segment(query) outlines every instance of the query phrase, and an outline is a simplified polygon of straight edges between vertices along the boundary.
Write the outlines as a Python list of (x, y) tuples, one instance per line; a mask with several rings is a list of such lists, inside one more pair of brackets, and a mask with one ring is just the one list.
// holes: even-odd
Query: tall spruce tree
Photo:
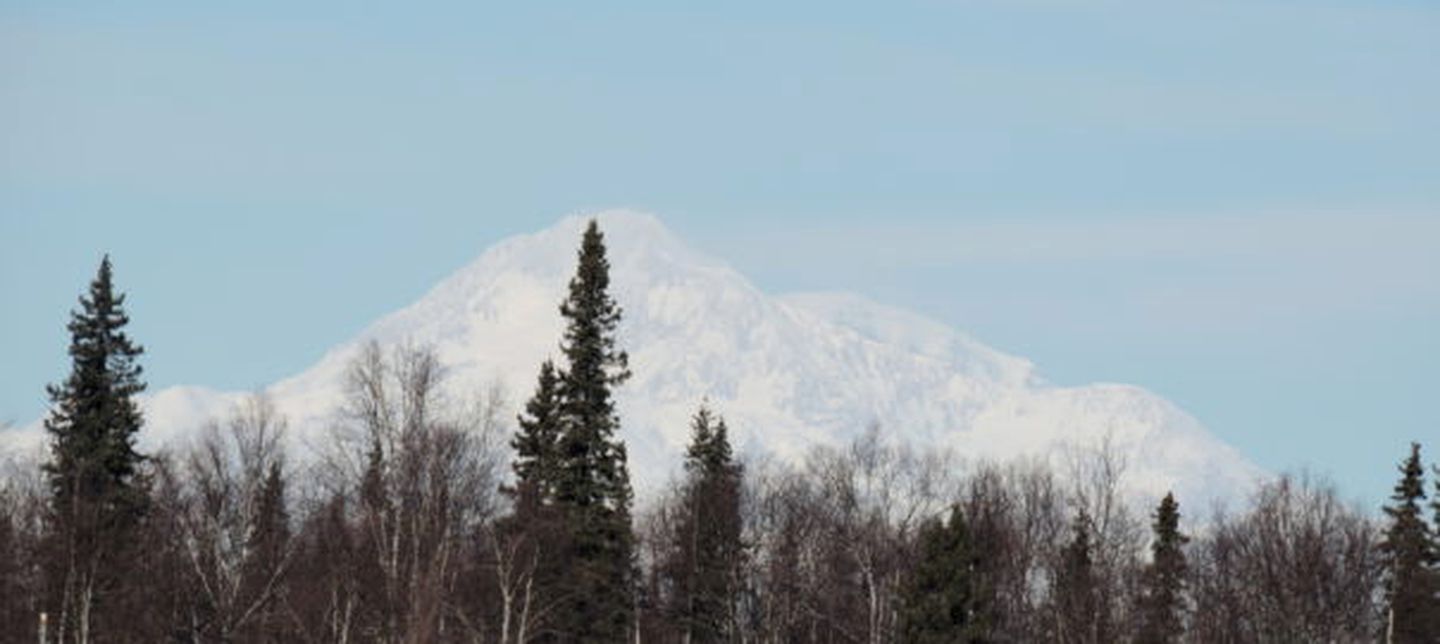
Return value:
[(1187, 565), (1183, 547), (1190, 540), (1179, 531), (1179, 510), (1172, 493), (1167, 493), (1156, 510), (1153, 526), (1152, 560), (1144, 572), (1140, 611), (1141, 622), (1137, 642), (1160, 644), (1180, 641), (1184, 634), (1184, 595), (1186, 583)]
[(634, 605), (634, 552), (630, 510), (632, 498), (625, 445), (616, 436), (619, 426), (611, 390), (629, 377), (627, 354), (618, 348), (615, 335), (623, 311), (609, 294), (609, 266), (602, 234), (593, 219), (584, 231), (576, 274), (569, 284), (569, 293), (559, 310), (568, 322), (561, 347), (568, 363), (559, 381), (560, 416), (559, 459), (555, 496), (570, 540), (570, 573), (562, 596), (569, 599), (560, 616), (562, 634), (575, 642), (622, 642), (632, 629)]
[(937, 517), (924, 521), (919, 530), (917, 559), (903, 589), (902, 602), (899, 615), (902, 641), (916, 644), (949, 644), (959, 642), (982, 642), (988, 627), (980, 579), (981, 558), (959, 505), (953, 506), (947, 522)]
[(286, 479), (279, 461), (272, 461), (267, 468), (265, 476), (251, 501), (254, 506), (254, 516), (246, 540), (247, 556), (243, 564), (245, 569), (242, 579), (245, 587), (241, 594), (249, 606), (245, 609), (253, 615), (241, 638), (250, 641), (265, 641), (266, 637), (283, 631), (287, 619), (279, 605), (282, 588), (289, 571), (291, 542), (290, 517), (286, 502)]
[(692, 419), (692, 440), (687, 450), (685, 466), (687, 478), (679, 512), (673, 548), (674, 560), (666, 566), (670, 572), (673, 591), (669, 612), (679, 627), (683, 643), (702, 643), (733, 640), (733, 615), (743, 555), (741, 507), (741, 467), (734, 462), (725, 421), (703, 404)]
[(265, 573), (256, 577), (262, 578), (281, 568), (287, 545), (291, 538), (289, 513), (286, 503), (286, 481), (280, 462), (271, 462), (266, 470), (266, 475), (253, 500), (255, 516), (252, 527), (247, 539), (253, 562)]
[(4, 482), (0, 480), (0, 626), (29, 624), (32, 614), (30, 608), (34, 601), (30, 586), (23, 581), (22, 574), (26, 567), (28, 550), (22, 542), (17, 525), (24, 519), (19, 501)]
[(512, 466), (516, 479), (515, 486), (509, 491), (515, 499), (517, 515), (524, 519), (526, 515), (553, 502), (559, 476), (560, 403), (560, 376), (551, 360), (546, 360), (541, 366), (534, 395), (526, 404), (525, 413), (518, 417), (518, 431), (510, 443), (516, 455)]
[(1424, 475), (1419, 444), (1412, 442), (1409, 456), (1399, 466), (1401, 477), (1391, 497), (1392, 503), (1383, 509), (1390, 521), (1380, 548), (1386, 571), (1386, 595), (1387, 605), (1385, 641), (1404, 644), (1436, 641), (1440, 634), (1440, 607), (1437, 603), (1434, 567), (1437, 561), (1434, 538), (1422, 514), (1422, 506), (1425, 498)]
[(1431, 561), (1427, 578), (1429, 582), (1432, 600), (1430, 605), (1429, 620), (1428, 624), (1435, 642), (1440, 643), (1440, 465), (1432, 466), (1432, 472), (1435, 476), (1434, 483), (1434, 493), (1431, 500), (1434, 518), (1433, 524), (1429, 534)]
[(1435, 475), (1434, 484), (1434, 493), (1431, 500), (1434, 518), (1433, 525), (1430, 532), (1430, 551), (1432, 555), (1429, 580), (1431, 581), (1434, 601), (1432, 614), (1434, 619), (1432, 625), (1437, 636), (1437, 640), (1440, 640), (1440, 465), (1434, 465), (1431, 472)]
[(1055, 613), (1055, 631), (1052, 636), (1055, 642), (1094, 644), (1108, 641), (1108, 628), (1103, 615), (1094, 563), (1092, 535), (1093, 525), (1090, 516), (1082, 509), (1073, 521), (1071, 541), (1062, 549), (1053, 587), (1053, 606)]
[[(509, 598), (502, 607), (502, 643), (531, 625), (522, 624), (530, 613), (529, 606), (552, 605), (575, 585), (569, 583), (569, 541), (562, 511), (556, 504), (560, 467), (559, 443), (561, 430), (561, 374), (548, 358), (541, 365), (534, 394), (526, 404), (524, 413), (517, 417), (518, 429), (510, 444), (516, 455), (512, 463), (515, 483), (501, 488), (513, 501), (513, 513), (496, 523), (495, 533), (497, 562), (510, 572), (504, 580)], [(544, 625), (538, 629), (542, 641), (556, 641), (557, 620), (548, 616), (536, 619)]]
[(107, 604), (123, 603), (126, 587), (140, 583), (123, 572), (138, 528), (148, 508), (148, 489), (141, 472), (144, 457), (134, 447), (143, 419), (133, 397), (145, 389), (137, 359), (144, 351), (123, 332), (129, 320), (124, 308), (125, 295), (114, 293), (111, 264), (107, 254), (69, 323), (71, 371), (65, 382), (46, 388), (54, 405), (44, 424), (50, 439), (50, 455), (43, 467), (49, 483), (52, 511), (48, 530), (49, 552), (45, 568), (59, 641), (88, 641), (113, 620), (106, 610)]

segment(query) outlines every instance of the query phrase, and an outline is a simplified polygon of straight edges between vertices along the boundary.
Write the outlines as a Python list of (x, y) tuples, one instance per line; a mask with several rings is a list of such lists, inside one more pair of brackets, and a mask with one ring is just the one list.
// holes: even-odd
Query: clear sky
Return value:
[(1114, 381), (1142, 384), (1174, 400), (1265, 467), (1330, 472), (1349, 496), (1374, 502), (1387, 494), (1409, 439), (1440, 450), (1440, 5), (1395, 0), (779, 2), (676, 3), (0, 2), (0, 420), (26, 424), (44, 409), (43, 386), (66, 372), (64, 320), (103, 252), (112, 252), (153, 388), (183, 383), (249, 389), (297, 372), (384, 313), (404, 305), (498, 239), (541, 228), (576, 210), (626, 205), (656, 213), (689, 242), (732, 263), (768, 291), (852, 290), (948, 321), (1001, 349), (1033, 359), (1054, 383)]

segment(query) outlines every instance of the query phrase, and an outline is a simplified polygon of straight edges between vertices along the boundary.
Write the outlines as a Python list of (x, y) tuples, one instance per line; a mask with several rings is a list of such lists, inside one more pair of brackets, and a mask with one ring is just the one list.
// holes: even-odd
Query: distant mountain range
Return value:
[[(965, 459), (1061, 458), (1071, 450), (1090, 450), (1106, 442), (1128, 463), (1123, 484), (1132, 499), (1154, 498), (1170, 489), (1193, 506), (1242, 497), (1265, 473), (1175, 405), (1137, 386), (1114, 384), (1059, 387), (1046, 384), (1030, 361), (999, 352), (958, 330), (922, 316), (843, 293), (769, 295), (725, 263), (692, 250), (653, 216), (625, 210), (595, 214), (609, 247), (613, 293), (625, 311), (620, 334), (635, 376), (617, 391), (623, 437), (629, 446), (632, 476), (642, 497), (676, 472), (688, 434), (688, 419), (703, 398), (726, 417), (742, 454), (798, 460), (814, 445), (842, 445), (875, 424), (885, 440), (903, 440), (920, 449), (949, 449)], [(588, 217), (575, 216), (540, 232), (504, 240), (433, 288), (418, 301), (383, 318), (303, 372), (266, 388), (302, 444), (321, 442), (341, 397), (346, 365), (366, 341), (432, 344), (449, 370), (449, 382), (456, 392), (500, 386), (514, 411), (531, 392), (538, 366), (546, 356), (557, 357), (562, 324), (557, 308), (574, 268), (581, 230)], [(186, 435), (226, 410), (244, 394), (186, 386), (159, 390), (143, 399), (147, 422), (143, 443), (152, 447)], [(39, 422), (7, 434), (10, 445), (38, 444)]]

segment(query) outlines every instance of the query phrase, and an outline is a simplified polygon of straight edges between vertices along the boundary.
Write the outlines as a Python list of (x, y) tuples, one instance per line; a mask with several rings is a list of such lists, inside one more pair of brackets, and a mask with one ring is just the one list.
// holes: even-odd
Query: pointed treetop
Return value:
[(537, 379), (535, 392), (517, 419), (519, 429), (512, 438), (511, 445), (516, 455), (512, 467), (517, 479), (517, 488), (511, 491), (519, 494), (523, 507), (551, 502), (559, 475), (560, 459), (558, 448), (560, 437), (560, 385), (562, 376), (555, 367), (552, 360), (547, 359), (542, 363)]
[(1174, 500), (1173, 491), (1168, 491), (1162, 499), (1159, 505), (1158, 513), (1163, 514), (1170, 514), (1175, 513), (1178, 519), (1178, 503)]
[[(1435, 493), (1431, 500), (1431, 504), (1434, 511), (1435, 527), (1436, 532), (1440, 534), (1440, 465), (1437, 465), (1432, 468), (1435, 475), (1434, 483), (1435, 489)], [(1437, 550), (1440, 550), (1440, 543), (1436, 543)]]
[(1409, 547), (1418, 550), (1422, 558), (1428, 557), (1428, 551), (1433, 547), (1429, 542), (1430, 531), (1423, 518), (1421, 506), (1426, 498), (1424, 487), (1424, 469), (1422, 463), (1419, 444), (1412, 442), (1409, 455), (1398, 467), (1401, 477), (1394, 487), (1391, 499), (1393, 503), (1384, 507), (1384, 513), (1392, 519), (1390, 534), (1382, 549), (1403, 549)]
[(1434, 536), (1424, 517), (1421, 506), (1425, 499), (1424, 476), (1419, 444), (1411, 443), (1409, 455), (1398, 467), (1401, 477), (1395, 486), (1390, 505), (1383, 507), (1389, 521), (1379, 548), (1385, 571), (1385, 596), (1388, 607), (1388, 622), (1395, 642), (1428, 641), (1427, 634), (1440, 631), (1440, 611), (1436, 610), (1436, 599), (1440, 578), (1432, 567), (1440, 558)]
[(1410, 454), (1398, 467), (1402, 477), (1395, 487), (1391, 498), (1396, 501), (1421, 500), (1425, 498), (1423, 483), (1424, 471), (1420, 452), (1421, 448), (1418, 443), (1412, 442), (1410, 446)]
[(1088, 546), (1090, 538), (1090, 533), (1092, 529), (1092, 520), (1085, 508), (1081, 508), (1072, 523), (1073, 543), (1083, 545), (1087, 552), (1088, 557)]
[(1153, 525), (1157, 541), (1153, 548), (1157, 550), (1169, 546), (1177, 547), (1189, 541), (1188, 537), (1180, 533), (1178, 528), (1180, 516), (1177, 503), (1172, 492), (1168, 492), (1161, 501), (1154, 516), (1155, 521)]
[(587, 225), (579, 251), (576, 272), (569, 284), (569, 295), (560, 307), (561, 314), (570, 321), (565, 333), (562, 349), (569, 360), (569, 376), (583, 380), (601, 379), (607, 385), (620, 385), (630, 376), (627, 353), (617, 348), (615, 333), (623, 313), (622, 309), (609, 294), (610, 277), (604, 237), (595, 219), (591, 219)]
[(71, 334), (71, 370), (64, 382), (46, 387), (53, 405), (44, 425), (51, 438), (51, 455), (45, 466), (54, 493), (53, 504), (63, 512), (83, 504), (98, 502), (116, 508), (125, 507), (129, 516), (138, 516), (144, 505), (144, 496), (135, 477), (144, 457), (135, 450), (136, 438), (144, 419), (133, 397), (145, 389), (141, 367), (135, 360), (144, 350), (123, 332), (129, 320), (123, 309), (124, 296), (114, 294), (110, 259), (105, 255), (86, 294), (79, 297), (80, 309), (72, 310), (67, 327)]
[(108, 253), (103, 255), (95, 276), (92, 280), (89, 289), (88, 297), (84, 296), (80, 298), (82, 306), (95, 307), (111, 308), (123, 305), (125, 295), (113, 293), (113, 272), (111, 260)]
[(686, 453), (686, 469), (695, 469), (708, 474), (723, 473), (733, 467), (733, 454), (728, 438), (728, 429), (723, 418), (713, 413), (706, 399), (700, 406), (692, 419), (692, 439)]

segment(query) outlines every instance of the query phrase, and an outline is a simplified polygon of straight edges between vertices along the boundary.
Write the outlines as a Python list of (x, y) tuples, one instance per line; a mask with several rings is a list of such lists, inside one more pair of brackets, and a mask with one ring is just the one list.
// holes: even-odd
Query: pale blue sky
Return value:
[(852, 290), (951, 322), (999, 348), (1034, 359), (1055, 383), (1136, 382), (1171, 398), (1267, 468), (1309, 467), (1333, 474), (1349, 495), (1374, 501), (1387, 493), (1407, 441), (1420, 438), (1440, 456), (1440, 333), (1440, 8), (1428, 2), (1007, 0), (994, 2), (724, 3), (723, 10), (613, 3), (234, 3), (0, 3), (0, 419), (25, 424), (44, 409), (43, 385), (64, 376), (66, 314), (105, 250), (113, 253), (152, 384), (251, 388), (299, 371), (381, 314), (402, 306), (501, 237), (541, 228), (572, 211), (622, 205), (653, 211), (694, 245), (728, 260), (767, 290)]

